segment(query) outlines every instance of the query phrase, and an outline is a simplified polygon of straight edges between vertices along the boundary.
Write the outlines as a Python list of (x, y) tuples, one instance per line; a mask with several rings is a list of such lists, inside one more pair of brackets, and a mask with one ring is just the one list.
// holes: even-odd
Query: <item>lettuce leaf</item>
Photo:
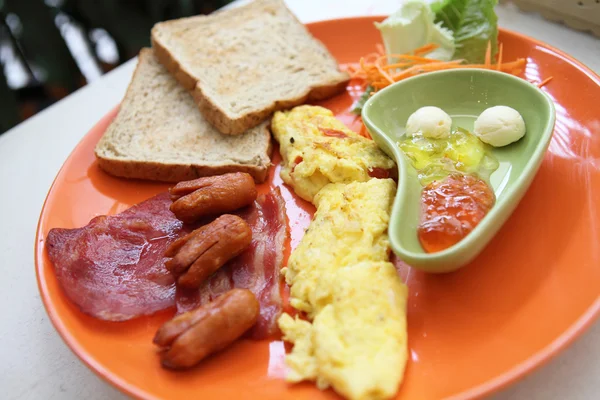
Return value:
[(497, 17), (494, 10), (497, 0), (441, 0), (431, 4), (431, 9), (435, 14), (435, 21), (453, 32), (456, 48), (453, 59), (464, 59), (469, 63), (484, 63), (488, 41), (491, 41), (492, 57), (497, 53)]
[(407, 54), (420, 47), (429, 43), (434, 43), (440, 45), (437, 49), (427, 54), (427, 57), (445, 61), (452, 60), (455, 49), (454, 40), (452, 36), (452, 32), (434, 22), (435, 15), (430, 8), (429, 4), (423, 0), (409, 0), (404, 2), (398, 11), (392, 14), (381, 23), (376, 23), (375, 25), (381, 34), (387, 54)]

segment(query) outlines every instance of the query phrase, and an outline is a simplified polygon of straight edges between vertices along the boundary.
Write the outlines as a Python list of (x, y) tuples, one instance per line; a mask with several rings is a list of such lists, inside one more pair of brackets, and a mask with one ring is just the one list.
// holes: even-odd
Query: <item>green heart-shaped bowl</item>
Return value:
[[(447, 272), (455, 270), (469, 263), (481, 252), (514, 210), (528, 188), (540, 166), (551, 139), (555, 120), (554, 105), (548, 96), (536, 86), (524, 80), (511, 75), (495, 71), (474, 69), (456, 69), (424, 74), (398, 82), (378, 92), (367, 101), (362, 112), (362, 118), (374, 141), (391, 157), (397, 161), (399, 179), (397, 195), (394, 202), (389, 229), (389, 233), (392, 249), (399, 257), (413, 267), (429, 272)], [(520, 112), (526, 124), (526, 135), (518, 142), (491, 151), (501, 165), (491, 176), (490, 181), (496, 196), (496, 203), (475, 229), (456, 245), (440, 252), (428, 254), (421, 247), (417, 234), (420, 215), (420, 199), (422, 188), (414, 168), (396, 143), (403, 132), (408, 117), (419, 108), (425, 106), (437, 106), (453, 117), (453, 126), (459, 126), (472, 132), (474, 122), (477, 116), (487, 108), (496, 105), (510, 106)]]

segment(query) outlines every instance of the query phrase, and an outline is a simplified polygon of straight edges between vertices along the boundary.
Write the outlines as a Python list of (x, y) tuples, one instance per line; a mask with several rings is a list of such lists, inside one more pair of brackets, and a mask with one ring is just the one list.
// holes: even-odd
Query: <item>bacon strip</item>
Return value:
[(253, 237), (252, 242), (246, 251), (216, 272), (198, 291), (193, 291), (177, 288), (176, 301), (178, 313), (188, 311), (214, 299), (219, 295), (235, 287), (249, 289), (256, 296), (260, 303), (261, 309), (258, 321), (248, 334), (252, 339), (261, 339), (271, 337), (279, 333), (276, 321), (282, 310), (282, 300), (280, 292), (280, 270), (283, 264), (284, 245), (288, 234), (285, 206), (285, 201), (277, 188), (267, 194), (259, 196), (253, 207), (249, 207), (238, 214), (251, 226)]
[(164, 266), (164, 252), (171, 242), (190, 231), (174, 215), (169, 209), (171, 202), (168, 193), (162, 193), (136, 205), (119, 214), (112, 216), (100, 216), (93, 219), (85, 227), (74, 229), (51, 229), (47, 237), (46, 244), (49, 257), (54, 266), (57, 278), (67, 297), (85, 313), (100, 319), (112, 321), (124, 321), (143, 315), (148, 315), (173, 306), (175, 289), (174, 279)]

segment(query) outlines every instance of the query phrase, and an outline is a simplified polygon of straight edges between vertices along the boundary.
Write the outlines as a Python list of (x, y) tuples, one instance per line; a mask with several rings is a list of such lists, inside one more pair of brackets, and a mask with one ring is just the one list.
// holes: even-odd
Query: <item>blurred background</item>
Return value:
[(207, 14), (231, 2), (231, 0), (0, 0), (0, 134), (10, 128), (126, 61), (137, 55), (141, 48), (150, 45), (150, 29), (156, 22), (171, 19), (200, 14)]

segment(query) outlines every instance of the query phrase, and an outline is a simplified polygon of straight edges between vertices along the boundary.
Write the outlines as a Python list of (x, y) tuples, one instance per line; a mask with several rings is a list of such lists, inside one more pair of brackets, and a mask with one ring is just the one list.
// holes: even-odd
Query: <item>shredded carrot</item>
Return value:
[(439, 45), (432, 43), (428, 44), (427, 44), (413, 51), (413, 54), (419, 56), (423, 55), (432, 51), (438, 48), (440, 46)]
[(503, 50), (503, 43), (500, 43), (499, 46), (498, 54), (497, 55), (497, 59), (496, 70), (500, 70), (501, 69)]
[(375, 60), (381, 56), (381, 54), (376, 52), (375, 53), (371, 53), (366, 56), (365, 57), (365, 61), (368, 62), (372, 63), (376, 61)]
[(385, 59), (387, 57), (385, 56), (381, 56), (375, 61), (375, 65), (380, 74), (387, 80), (388, 80), (390, 84), (395, 82), (394, 81), (386, 71), (384, 71), (381, 65), (381, 61)]
[(406, 69), (399, 73), (394, 75), (393, 77), (396, 82), (409, 76), (416, 74), (420, 66), (416, 65)]
[(391, 64), (383, 66), (381, 67), (385, 70), (391, 69), (402, 68), (406, 67), (411, 66), (415, 63), (412, 62), (407, 62), (403, 63), (399, 63)]
[(353, 78), (362, 80), (364, 88), (369, 85), (377, 91), (403, 79), (424, 73), (459, 68), (471, 68), (495, 70), (515, 75), (521, 74), (528, 62), (523, 58), (508, 62), (503, 61), (503, 44), (499, 45), (496, 61), (492, 61), (492, 44), (488, 41), (484, 62), (480, 64), (465, 64), (463, 60), (442, 61), (426, 57), (426, 54), (439, 47), (431, 43), (414, 50), (411, 54), (385, 54), (383, 47), (379, 44), (376, 48), (377, 51), (366, 55), (357, 63), (347, 67), (347, 70)]
[(391, 58), (399, 60), (409, 60), (415, 62), (425, 63), (436, 62), (440, 60), (437, 60), (420, 56), (407, 54), (388, 54), (381, 57), (382, 58)]
[(544, 86), (554, 78), (551, 76), (545, 79), (537, 85), (540, 88)]
[(437, 62), (420, 65), (418, 65), (418, 70), (422, 72), (436, 71), (441, 70), (453, 68), (461, 68), (463, 60), (454, 60), (450, 61), (437, 61)]

